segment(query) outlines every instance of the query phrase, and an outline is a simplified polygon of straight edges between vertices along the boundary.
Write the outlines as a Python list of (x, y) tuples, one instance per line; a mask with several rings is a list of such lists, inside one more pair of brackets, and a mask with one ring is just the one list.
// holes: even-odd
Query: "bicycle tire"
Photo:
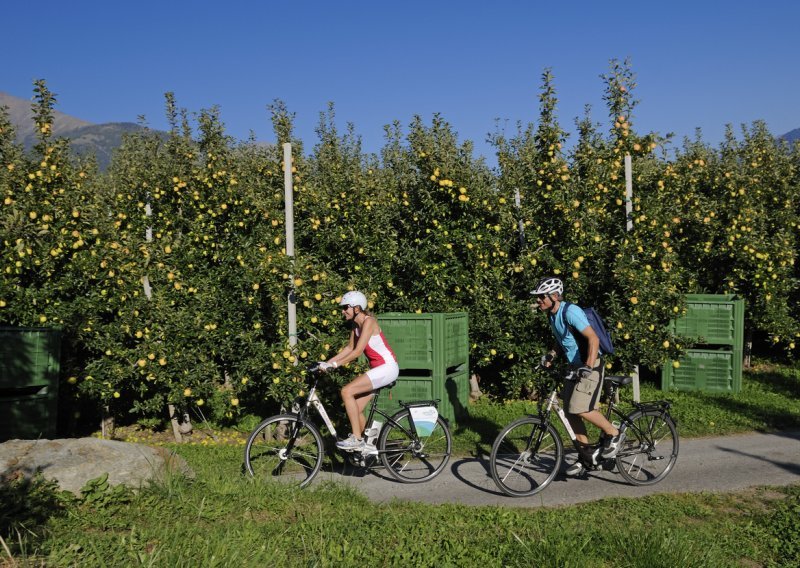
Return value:
[(514, 497), (523, 497), (533, 495), (545, 489), (557, 475), (563, 458), (563, 444), (555, 428), (550, 424), (544, 425), (538, 417), (528, 416), (512, 422), (503, 429), (494, 441), (490, 457), (490, 473), (497, 486), (504, 494)]
[(250, 435), (245, 446), (245, 463), (248, 473), (252, 476), (304, 487), (310, 483), (320, 470), (324, 455), (324, 450), (321, 435), (314, 424), (291, 414), (271, 416), (259, 424)]
[(626, 436), (616, 458), (617, 469), (624, 479), (634, 485), (652, 485), (664, 479), (672, 470), (677, 460), (679, 449), (679, 438), (674, 422), (668, 414), (658, 409), (633, 411), (627, 418), (634, 426), (628, 425), (625, 431)]
[(394, 414), (382, 428), (377, 447), (383, 464), (393, 478), (404, 483), (420, 483), (434, 478), (443, 470), (449, 461), (452, 449), (452, 437), (446, 421), (439, 415), (433, 430), (429, 436), (423, 438), (412, 435), (410, 410), (404, 409)]

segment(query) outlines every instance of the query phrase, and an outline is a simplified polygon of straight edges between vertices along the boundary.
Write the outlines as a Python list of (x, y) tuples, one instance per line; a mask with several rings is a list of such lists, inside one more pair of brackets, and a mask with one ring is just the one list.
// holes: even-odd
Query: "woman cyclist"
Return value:
[(333, 357), (319, 365), (322, 370), (343, 366), (356, 359), (363, 353), (367, 357), (370, 368), (367, 372), (358, 376), (342, 388), (341, 394), (352, 431), (348, 438), (337, 442), (337, 447), (347, 450), (359, 450), (364, 448), (364, 441), (362, 435), (366, 427), (366, 418), (363, 412), (373, 395), (373, 391), (394, 382), (400, 373), (395, 355), (389, 346), (374, 315), (367, 311), (367, 300), (365, 295), (358, 291), (351, 291), (344, 294), (340, 302), (344, 320), (351, 323), (352, 329), (348, 343)]

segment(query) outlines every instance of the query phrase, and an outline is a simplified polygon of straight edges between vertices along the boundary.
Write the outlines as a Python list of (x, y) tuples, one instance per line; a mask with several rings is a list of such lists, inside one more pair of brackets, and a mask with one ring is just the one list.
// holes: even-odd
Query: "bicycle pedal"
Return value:
[(607, 471), (614, 471), (616, 468), (616, 462), (614, 458), (610, 458), (612, 459), (607, 459), (603, 461), (599, 464), (598, 468)]

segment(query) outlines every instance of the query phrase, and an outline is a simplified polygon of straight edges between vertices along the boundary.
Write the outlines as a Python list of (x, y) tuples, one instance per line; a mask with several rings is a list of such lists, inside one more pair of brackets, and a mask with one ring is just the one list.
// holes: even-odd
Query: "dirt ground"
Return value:
[[(181, 440), (177, 441), (171, 429), (161, 430), (150, 430), (137, 425), (115, 427), (111, 432), (109, 438), (114, 440), (151, 445), (161, 445), (177, 443), (200, 445), (245, 445), (247, 434), (232, 429), (222, 430), (215, 430), (204, 427), (194, 426), (192, 432), (187, 434), (181, 434)], [(101, 438), (100, 431), (93, 435)]]

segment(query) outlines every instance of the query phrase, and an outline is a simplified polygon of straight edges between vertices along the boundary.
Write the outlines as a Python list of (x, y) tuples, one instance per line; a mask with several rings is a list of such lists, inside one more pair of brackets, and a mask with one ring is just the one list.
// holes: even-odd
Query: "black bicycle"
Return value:
[[(401, 409), (390, 416), (377, 407), (381, 389), (393, 387), (393, 383), (375, 391), (369, 409), (367, 424), (371, 426), (363, 433), (368, 443), (362, 450), (341, 450), (352, 465), (364, 468), (373, 467), (379, 460), (393, 478), (405, 483), (426, 482), (438, 475), (449, 461), (452, 445), (451, 434), (446, 420), (437, 414), (438, 400), (399, 402)], [(317, 365), (307, 370), (310, 386), (308, 394), (297, 399), (291, 412), (270, 417), (259, 424), (249, 436), (245, 449), (245, 465), (249, 475), (285, 481), (304, 487), (310, 483), (321, 469), (324, 456), (323, 438), (318, 428), (309, 418), (311, 406), (317, 410), (334, 441), (338, 441), (337, 432), (317, 393), (317, 387), (321, 372)], [(383, 417), (384, 423), (374, 419), (378, 416)]]
[(625, 376), (605, 376), (603, 385), (606, 407), (605, 418), (619, 424), (618, 428), (625, 433), (624, 441), (615, 458), (602, 459), (603, 433), (597, 443), (586, 446), (578, 442), (558, 399), (562, 380), (573, 380), (573, 372), (568, 373), (564, 379), (556, 372), (547, 372), (540, 384), (539, 392), (546, 395), (540, 402), (537, 415), (529, 415), (514, 421), (503, 429), (494, 441), (490, 459), (491, 476), (503, 493), (516, 497), (533, 495), (545, 489), (556, 476), (561, 466), (564, 454), (563, 443), (551, 420), (554, 411), (564, 426), (578, 452), (579, 459), (588, 470), (614, 467), (625, 480), (634, 485), (651, 485), (663, 480), (673, 468), (678, 457), (679, 439), (675, 423), (669, 411), (671, 403), (665, 400), (642, 402), (632, 402), (633, 410), (625, 414), (615, 403), (618, 390), (632, 382), (632, 378)]

